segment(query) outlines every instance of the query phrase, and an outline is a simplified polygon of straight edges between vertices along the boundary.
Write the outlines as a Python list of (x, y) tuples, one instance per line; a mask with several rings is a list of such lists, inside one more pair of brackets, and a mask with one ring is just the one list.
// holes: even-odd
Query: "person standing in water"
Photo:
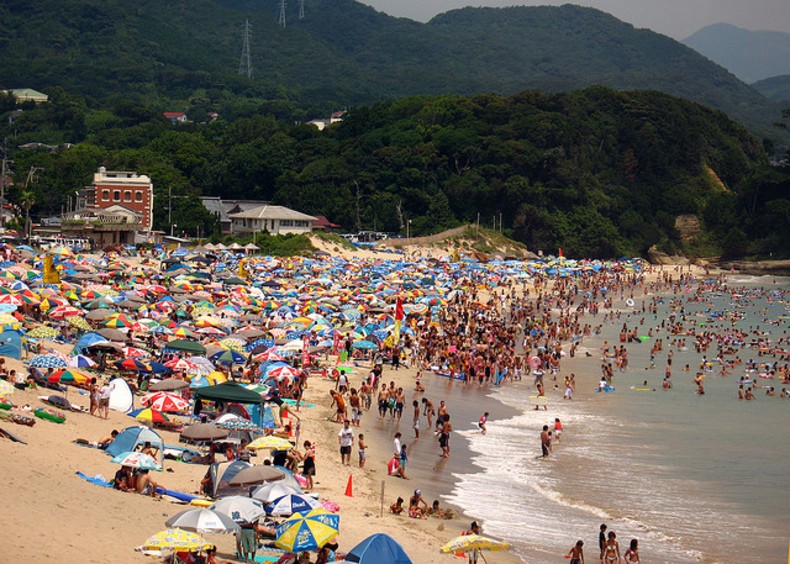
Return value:
[(549, 448), (550, 442), (549, 429), (548, 425), (544, 425), (540, 436), (542, 455), (543, 458), (547, 458), (549, 455)]
[(485, 412), (480, 418), (478, 424), (479, 428), (480, 428), (483, 435), (485, 435), (487, 431), (486, 426), (487, 421), (489, 416), (489, 412)]
[(641, 562), (639, 557), (638, 550), (638, 539), (632, 539), (629, 546), (624, 555), (624, 561), (629, 564), (634, 563), (638, 564)]

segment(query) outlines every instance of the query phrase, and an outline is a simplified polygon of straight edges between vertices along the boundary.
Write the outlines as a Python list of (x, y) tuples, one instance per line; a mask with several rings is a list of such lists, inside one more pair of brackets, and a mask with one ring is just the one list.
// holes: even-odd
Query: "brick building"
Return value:
[(84, 207), (88, 209), (95, 208), (104, 210), (113, 206), (122, 206), (140, 215), (139, 231), (150, 232), (152, 228), (153, 216), (153, 184), (148, 176), (126, 171), (107, 171), (103, 166), (94, 175), (94, 180), (92, 185), (86, 189)]

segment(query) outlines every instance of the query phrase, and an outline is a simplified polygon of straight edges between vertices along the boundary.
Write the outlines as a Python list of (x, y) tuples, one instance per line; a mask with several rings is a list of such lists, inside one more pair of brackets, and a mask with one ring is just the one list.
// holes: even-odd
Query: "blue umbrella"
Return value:
[(368, 349), (366, 350), (378, 349), (378, 345), (368, 340), (358, 340), (360, 341), (355, 341), (352, 345), (353, 348), (358, 349)]
[(319, 504), (315, 499), (299, 494), (294, 493), (281, 496), (273, 501), (265, 508), (268, 514), (276, 516), (289, 516), (298, 513), (306, 513), (319, 506)]
[(229, 349), (230, 350), (220, 351), (216, 353), (210, 357), (212, 361), (221, 363), (226, 364), (242, 364), (246, 362), (246, 357), (235, 350)]

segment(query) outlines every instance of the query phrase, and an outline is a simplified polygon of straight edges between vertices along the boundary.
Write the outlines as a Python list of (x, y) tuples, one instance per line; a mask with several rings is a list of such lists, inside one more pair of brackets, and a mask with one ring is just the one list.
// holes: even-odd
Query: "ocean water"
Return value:
[[(571, 402), (550, 393), (549, 411), (532, 411), (529, 382), (517, 383), (491, 392), (492, 397), (518, 411), (516, 416), (490, 422), (488, 435), (465, 431), (475, 465), (482, 470), (455, 474), (455, 490), (446, 499), (482, 521), (484, 533), (508, 540), (527, 563), (559, 562), (577, 539), (584, 539), (587, 559), (598, 558), (597, 535), (601, 522), (616, 532), (623, 554), (631, 538), (638, 538), (643, 562), (685, 563), (782, 562), (787, 557), (790, 514), (787, 476), (790, 444), (790, 400), (778, 398), (781, 383), (759, 379), (758, 384), (775, 385), (778, 397), (769, 398), (758, 388), (755, 401), (737, 401), (738, 378), (744, 374), (744, 365), (724, 377), (718, 375), (718, 364), (705, 380), (705, 395), (697, 395), (692, 379), (702, 356), (693, 350), (674, 350), (672, 391), (660, 390), (671, 336), (658, 332), (653, 338), (664, 338), (664, 350), (656, 356), (656, 368), (649, 368), (650, 340), (642, 344), (629, 344), (629, 370), (615, 374), (616, 392), (601, 395), (581, 388)], [(788, 305), (775, 297), (750, 298), (751, 288), (790, 288), (789, 279), (732, 277), (729, 285), (747, 288), (734, 303), (728, 294), (708, 293), (705, 303), (684, 304), (687, 319), (713, 327), (730, 327), (733, 320), (712, 318), (710, 313), (722, 310), (737, 311), (741, 317), (734, 326), (761, 330), (775, 341), (788, 333)], [(593, 353), (592, 359), (576, 358), (563, 371), (599, 375), (599, 349), (604, 340), (615, 343), (622, 323), (634, 326), (644, 318), (643, 335), (671, 311), (667, 299), (655, 320), (652, 314), (629, 314), (625, 305), (618, 322), (607, 326), (599, 337), (585, 340), (583, 346)], [(543, 424), (553, 425), (555, 416), (561, 418), (565, 431), (549, 460), (540, 459), (539, 434)], [(742, 360), (762, 360), (754, 349), (739, 350)], [(645, 382), (659, 391), (636, 391)], [(710, 347), (707, 358), (715, 357), (715, 347)], [(681, 371), (689, 363), (691, 372)]]

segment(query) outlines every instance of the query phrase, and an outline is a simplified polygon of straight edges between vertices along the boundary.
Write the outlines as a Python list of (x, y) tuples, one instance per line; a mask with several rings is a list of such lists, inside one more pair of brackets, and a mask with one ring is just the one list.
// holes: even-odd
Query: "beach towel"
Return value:
[(112, 488), (113, 484), (107, 481), (100, 475), (93, 477), (88, 476), (78, 470), (75, 474), (86, 481), (96, 485), (108, 488)]

